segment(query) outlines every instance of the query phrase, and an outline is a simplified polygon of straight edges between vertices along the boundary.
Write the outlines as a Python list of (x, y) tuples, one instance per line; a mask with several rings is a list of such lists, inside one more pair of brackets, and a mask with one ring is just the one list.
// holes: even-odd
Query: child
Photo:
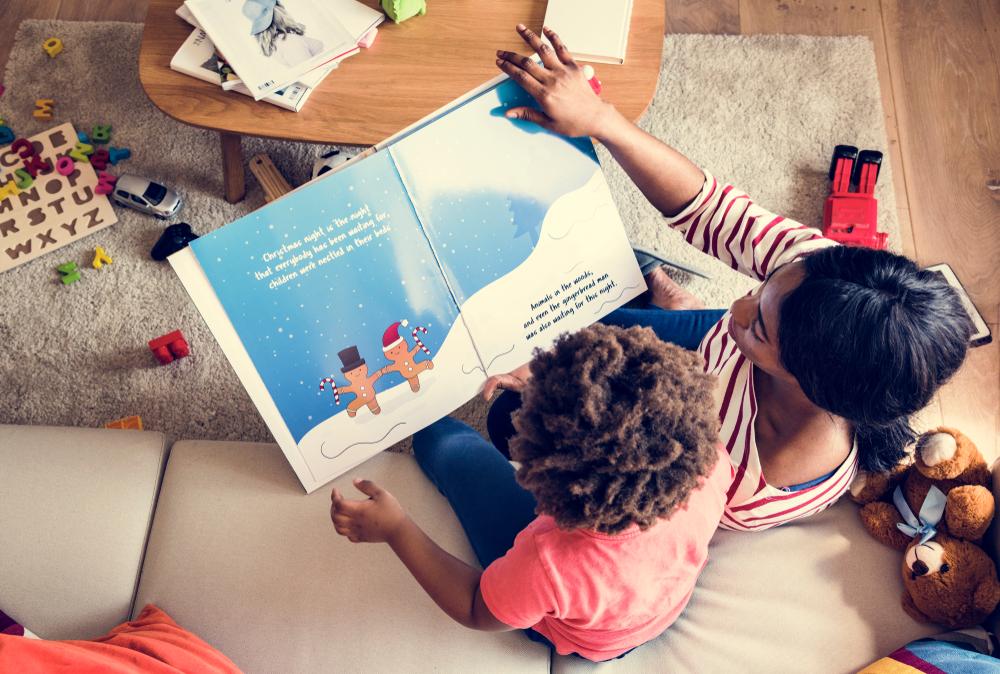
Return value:
[(704, 373), (697, 354), (659, 340), (649, 327), (624, 329), (596, 324), (573, 335), (562, 335), (549, 353), (537, 349), (510, 445), (517, 469), (473, 429), (449, 417), (414, 435), (414, 453), (422, 469), (451, 503), (485, 571), (480, 572), (442, 550), (421, 531), (390, 494), (369, 481), (356, 479), (353, 484), (371, 499), (349, 502), (333, 489), (331, 515), (337, 532), (353, 542), (387, 542), (440, 608), (465, 626), (486, 631), (525, 628), (529, 637), (552, 646), (561, 654), (573, 653), (596, 662), (616, 658), (663, 632), (681, 612), (707, 559), (708, 543), (722, 516), (734, 470), (718, 440), (718, 422), (713, 403), (714, 376)]

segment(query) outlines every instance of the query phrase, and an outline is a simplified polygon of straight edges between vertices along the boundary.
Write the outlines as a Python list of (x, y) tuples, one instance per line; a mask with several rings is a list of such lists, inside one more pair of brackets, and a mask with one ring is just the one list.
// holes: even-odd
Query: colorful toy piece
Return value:
[(107, 173), (102, 170), (99, 174), (99, 182), (95, 189), (95, 194), (106, 195), (112, 193), (117, 177)]
[(109, 152), (106, 150), (96, 150), (90, 157), (90, 164), (95, 168), (93, 169), (102, 171), (106, 168), (110, 158)]
[(378, 32), (377, 28), (372, 28), (363, 36), (359, 39), (358, 44), (359, 47), (369, 48), (373, 43)]
[(34, 111), (33, 115), (36, 119), (47, 120), (52, 120), (52, 108), (54, 101), (51, 99), (36, 99), (36, 107), (39, 108)]
[(89, 163), (89, 155), (93, 154), (94, 151), (93, 146), (82, 142), (77, 142), (74, 149), (70, 151), (69, 156), (82, 163)]
[(600, 96), (602, 89), (601, 83), (597, 79), (593, 67), (589, 65), (584, 65), (582, 70), (585, 77), (596, 95)]
[(14, 196), (20, 193), (20, 189), (15, 181), (12, 178), (10, 181), (0, 186), (0, 200), (1, 200), (9, 196)]
[(117, 165), (118, 161), (121, 159), (126, 159), (130, 157), (130, 152), (127, 148), (117, 149), (112, 146), (109, 150), (109, 159), (113, 165)]
[(54, 58), (59, 53), (63, 50), (63, 44), (59, 38), (50, 38), (43, 43), (43, 49), (49, 54), (50, 58)]
[(380, 0), (380, 4), (388, 16), (397, 24), (415, 15), (424, 15), (426, 12), (426, 4), (425, 0)]
[(103, 264), (112, 264), (113, 260), (105, 253), (102, 247), (97, 247), (95, 251), (95, 257), (92, 264), (95, 269), (100, 269)]
[[(885, 251), (887, 234), (877, 232), (877, 201), (873, 196), (882, 158), (882, 152), (865, 150), (859, 153), (856, 147), (839, 145), (835, 147), (830, 169), (831, 193), (824, 205), (823, 235), (842, 244), (852, 246), (862, 246)], [(850, 192), (852, 183), (857, 191)]]
[(37, 178), (38, 173), (46, 174), (52, 171), (53, 167), (49, 159), (43, 158), (39, 155), (33, 154), (24, 160), (24, 169), (30, 174), (32, 178)]
[(59, 157), (56, 163), (56, 171), (63, 176), (69, 176), (76, 170), (74, 161), (70, 156)]
[(92, 141), (95, 143), (105, 143), (109, 142), (110, 136), (110, 132), (112, 129), (111, 125), (102, 126), (98, 124), (95, 124), (92, 133)]
[(199, 237), (193, 234), (189, 224), (181, 222), (167, 227), (162, 235), (151, 251), (151, 257), (157, 261), (164, 261), (170, 255), (186, 247), (190, 242)]
[(20, 177), (22, 180), (16, 183), (18, 189), (25, 190), (34, 182), (34, 178), (29, 173), (23, 169), (16, 169), (14, 172), (16, 176)]
[(125, 429), (144, 430), (143, 427), (141, 418), (137, 415), (105, 424), (105, 429)]
[[(0, 126), (0, 146), (9, 143), (15, 140), (15, 135), (9, 127), (5, 126)], [(2, 124), (2, 119), (0, 119), (0, 124)]]
[(65, 286), (80, 279), (81, 277), (77, 270), (77, 266), (75, 262), (69, 262), (57, 267), (57, 271), (62, 275), (62, 281)]
[(176, 358), (182, 358), (189, 355), (189, 347), (180, 330), (175, 331), (149, 342), (149, 346), (161, 364), (168, 364)]

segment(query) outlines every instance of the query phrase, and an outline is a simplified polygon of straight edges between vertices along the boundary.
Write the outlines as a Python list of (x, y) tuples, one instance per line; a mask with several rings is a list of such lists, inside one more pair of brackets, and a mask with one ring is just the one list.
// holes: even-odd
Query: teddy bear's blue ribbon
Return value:
[(898, 485), (893, 495), (894, 503), (907, 524), (897, 523), (899, 530), (911, 537), (921, 536), (920, 542), (921, 546), (938, 533), (934, 527), (940, 522), (946, 504), (946, 496), (935, 486), (931, 486), (929, 491), (920, 509), (919, 520), (914, 515), (904, 498), (901, 488)]

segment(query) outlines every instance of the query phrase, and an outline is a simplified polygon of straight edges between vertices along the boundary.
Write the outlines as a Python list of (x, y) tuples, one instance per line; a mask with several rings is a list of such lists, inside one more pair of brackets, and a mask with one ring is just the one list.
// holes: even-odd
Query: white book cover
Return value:
[[(218, 69), (218, 62), (213, 43), (204, 30), (195, 28), (171, 60), (171, 69), (213, 84), (220, 85), (220, 77)], [(263, 101), (291, 111), (298, 112), (313, 89), (298, 81), (263, 98)], [(337, 67), (337, 63), (323, 65), (318, 78), (313, 78), (317, 84), (333, 69)], [(231, 89), (245, 95), (251, 95), (246, 86), (236, 86)]]
[(341, 56), (356, 46), (356, 40), (323, 3), (316, 0), (187, 0), (186, 5), (245, 83), (255, 99), (259, 100), (293, 82), (318, 66)]
[(326, 0), (326, 7), (344, 26), (355, 41), (359, 40), (374, 27), (378, 26), (385, 18), (385, 14), (360, 3), (355, 0)]
[(624, 63), (632, 9), (632, 0), (548, 0), (544, 21), (544, 25), (556, 33), (577, 60), (619, 65)]

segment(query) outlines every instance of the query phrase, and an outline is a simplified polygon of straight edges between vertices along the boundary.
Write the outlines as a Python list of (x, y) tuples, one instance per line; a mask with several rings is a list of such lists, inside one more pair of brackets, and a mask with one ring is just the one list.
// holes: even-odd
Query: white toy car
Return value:
[(138, 175), (126, 173), (120, 176), (115, 183), (113, 195), (115, 204), (155, 216), (159, 219), (167, 219), (176, 216), (182, 206), (182, 199), (175, 191), (160, 184)]

